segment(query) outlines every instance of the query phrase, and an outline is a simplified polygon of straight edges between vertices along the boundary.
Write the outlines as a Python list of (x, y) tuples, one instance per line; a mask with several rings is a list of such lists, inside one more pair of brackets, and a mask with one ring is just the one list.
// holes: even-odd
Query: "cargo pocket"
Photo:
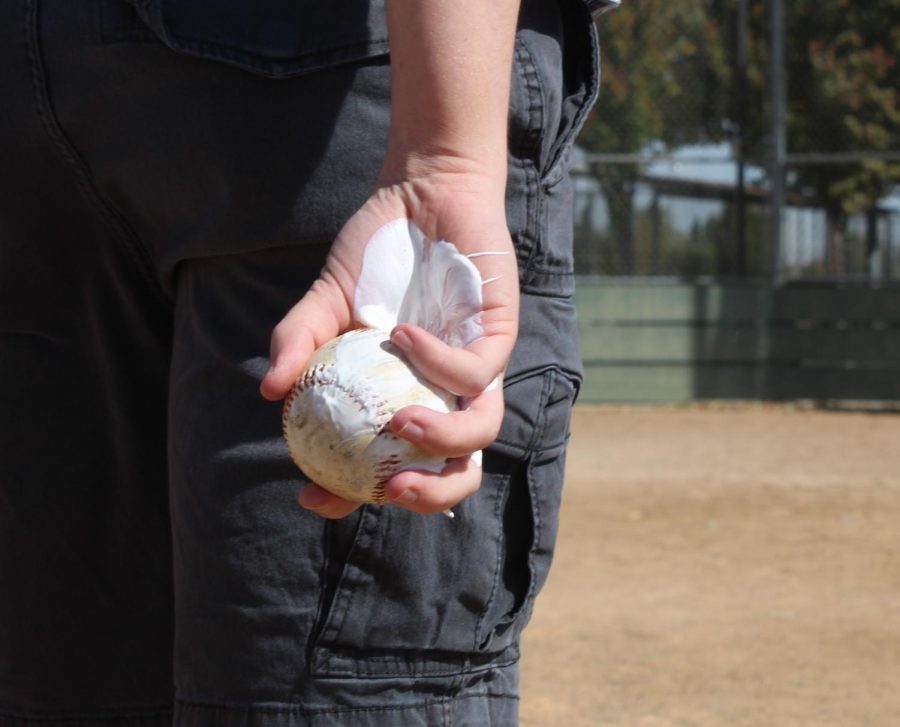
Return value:
[(270, 78), (285, 78), (324, 68), (363, 60), (386, 54), (389, 48), (383, 0), (331, 0), (327, 3), (314, 3), (309, 0), (247, 0), (236, 2), (222, 2), (218, 0), (123, 0), (133, 5), (138, 14), (159, 39), (173, 50), (209, 60), (217, 60)]
[(515, 47), (509, 126), (509, 147), (510, 161), (507, 192), (507, 218), (517, 251), (522, 292), (542, 296), (571, 297), (574, 293), (574, 265), (572, 217), (574, 188), (570, 174), (575, 140), (596, 98), (599, 84), (599, 56), (596, 29), (584, 3), (579, 0), (559, 0), (555, 2), (524, 0)]
[(555, 2), (540, 0), (525, 0), (521, 8), (520, 26), (516, 41), (511, 96), (510, 133), (510, 150), (513, 155), (528, 160), (536, 167), (541, 183), (550, 187), (561, 180), (570, 167), (572, 146), (598, 95), (600, 76), (597, 31), (590, 13), (582, 0), (559, 0)]
[(507, 413), (498, 443), (485, 454), (483, 483), (479, 491), (456, 507), (453, 520), (441, 515), (422, 517), (394, 507), (364, 507), (354, 522), (335, 522), (329, 540), (330, 557), (324, 572), (336, 581), (327, 587), (312, 652), (312, 672), (318, 676), (447, 676), (508, 663), (518, 659), (517, 638), (530, 615), (534, 597), (546, 579), (556, 535), (565, 446), (576, 383), (554, 367), (509, 381)]
[[(536, 596), (546, 581), (555, 546), (572, 407), (578, 390), (578, 381), (554, 366), (537, 375), (530, 373), (510, 381), (508, 388), (514, 394), (509, 397), (508, 414), (493, 450), (519, 463), (509, 480), (506, 506), (503, 512), (501, 573), (480, 634), (482, 649), (502, 650), (515, 643), (529, 619)], [(521, 444), (529, 433), (532, 438), (524, 448)], [(529, 402), (538, 402), (537, 407), (529, 412)], [(533, 428), (524, 423), (534, 420)]]

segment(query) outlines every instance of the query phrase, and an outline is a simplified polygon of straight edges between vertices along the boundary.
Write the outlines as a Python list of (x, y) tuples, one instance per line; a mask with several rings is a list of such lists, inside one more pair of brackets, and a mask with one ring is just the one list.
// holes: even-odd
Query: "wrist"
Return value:
[(425, 146), (409, 147), (390, 143), (378, 179), (378, 186), (410, 185), (414, 188), (425, 186), (451, 187), (460, 184), (470, 187), (475, 184), (483, 195), (495, 196), (500, 203), (504, 199), (507, 171), (504, 144), (502, 161), (496, 153), (492, 158), (477, 157), (452, 148), (437, 146)]
[(507, 129), (512, 59), (519, 0), (457, 0), (449, 4), (443, 0), (389, 0), (386, 4), (391, 50), (391, 122), (384, 178), (394, 181), (429, 175), (436, 169), (441, 173), (473, 173), (505, 184), (507, 157)]
[(437, 103), (421, 102), (426, 108), (404, 108), (405, 99), (395, 97), (392, 102), (392, 118), (388, 138), (388, 157), (398, 160), (410, 159), (414, 168), (422, 163), (430, 167), (433, 163), (452, 162), (451, 166), (475, 167), (481, 172), (505, 174), (507, 158), (508, 114), (508, 94), (498, 94), (498, 98), (491, 99), (497, 105), (502, 98), (502, 106), (487, 112), (465, 114), (459, 109), (444, 113), (436, 112)]

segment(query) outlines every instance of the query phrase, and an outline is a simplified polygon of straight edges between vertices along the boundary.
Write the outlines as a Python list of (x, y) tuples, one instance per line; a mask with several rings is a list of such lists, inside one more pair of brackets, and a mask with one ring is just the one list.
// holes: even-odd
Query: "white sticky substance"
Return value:
[(452, 347), (464, 347), (483, 335), (480, 318), (482, 310), (482, 281), (477, 267), (450, 242), (442, 241), (429, 242), (414, 222), (406, 219), (397, 219), (380, 228), (367, 244), (354, 298), (354, 317), (364, 325), (388, 332), (399, 323), (412, 323), (430, 332)]
[[(452, 346), (463, 347), (483, 336), (481, 321), (483, 284), (477, 267), (450, 242), (428, 240), (412, 220), (397, 219), (380, 228), (367, 243), (354, 300), (354, 318), (369, 328), (344, 334), (318, 350), (286, 401), (283, 413), (284, 434), (295, 462), (313, 481), (343, 498), (363, 502), (383, 502), (385, 481), (405, 468), (441, 472), (447, 460), (429, 455), (386, 429), (396, 410), (415, 403), (446, 413), (461, 407), (457, 396), (427, 383), (389, 343), (389, 333), (399, 322), (418, 325)], [(472, 457), (480, 464), (480, 451)]]

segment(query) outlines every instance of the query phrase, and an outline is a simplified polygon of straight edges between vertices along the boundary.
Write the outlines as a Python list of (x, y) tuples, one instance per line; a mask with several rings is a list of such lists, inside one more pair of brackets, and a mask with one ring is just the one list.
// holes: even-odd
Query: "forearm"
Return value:
[(388, 149), (388, 163), (402, 167), (420, 160), (439, 159), (505, 179), (507, 123), (512, 57), (519, 0), (389, 0), (387, 8), (391, 51), (392, 92), (392, 116)]

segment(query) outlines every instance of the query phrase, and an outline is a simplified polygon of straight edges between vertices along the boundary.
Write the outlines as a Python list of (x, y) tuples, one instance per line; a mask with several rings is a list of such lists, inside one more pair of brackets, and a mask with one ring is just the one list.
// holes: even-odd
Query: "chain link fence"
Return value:
[(582, 275), (768, 279), (777, 282), (812, 279), (890, 281), (900, 278), (900, 0), (867, 0), (866, 4), (835, 0), (630, 0), (598, 21), (603, 57), (601, 97), (582, 134), (576, 165), (576, 272)]

